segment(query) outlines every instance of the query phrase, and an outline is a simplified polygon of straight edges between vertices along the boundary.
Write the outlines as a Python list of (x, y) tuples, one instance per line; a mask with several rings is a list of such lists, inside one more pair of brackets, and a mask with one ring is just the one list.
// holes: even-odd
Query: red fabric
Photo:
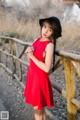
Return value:
[[(54, 106), (53, 97), (52, 87), (48, 74), (37, 66), (31, 59), (30, 62), (30, 67), (29, 65), (28, 70), (26, 78), (26, 83), (24, 91), (24, 95), (26, 99), (26, 103), (31, 104), (33, 107), (38, 106), (38, 110), (42, 110), (44, 108), (42, 107), (48, 106), (49, 108)], [(40, 38), (38, 39), (34, 42), (32, 46), (33, 46), (35, 50), (34, 49), (34, 53), (33, 53), (36, 58), (41, 61), (44, 62), (43, 52), (44, 52), (47, 45), (47, 44), (51, 42), (52, 41), (40, 41)]]

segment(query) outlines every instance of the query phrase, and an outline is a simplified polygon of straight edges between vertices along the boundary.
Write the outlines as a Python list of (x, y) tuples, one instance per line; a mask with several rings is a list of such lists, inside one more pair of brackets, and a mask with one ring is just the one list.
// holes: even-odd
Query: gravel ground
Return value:
[[(11, 78), (11, 76), (9, 76), (3, 68), (0, 68), (0, 98), (2, 101), (7, 111), (9, 111), (10, 116), (10, 120), (31, 120), (35, 119), (33, 117), (33, 111), (31, 106), (30, 105), (26, 105), (24, 101), (23, 94), (23, 90), (20, 85), (21, 84), (18, 84), (16, 80)], [(55, 105), (54, 108), (48, 110), (51, 111), (52, 114), (54, 119), (57, 120), (67, 120), (67, 116), (66, 103), (65, 99), (59, 95), (59, 93), (55, 90), (53, 88), (54, 96), (54, 101)], [(53, 73), (56, 75), (51, 75), (51, 77), (50, 75), (51, 79), (55, 79), (55, 76), (58, 76), (57, 79), (57, 81), (60, 85), (62, 82), (64, 83), (64, 81), (60, 81), (62, 79), (62, 75), (60, 74), (61, 76), (60, 78), (58, 75), (60, 71), (59, 69), (58, 72), (56, 73), (57, 72)], [(80, 120), (80, 111), (78, 111), (78, 115), (77, 120)], [(79, 83), (77, 87), (79, 87), (80, 85), (80, 80)], [(63, 84), (62, 86), (65, 88), (65, 85)], [(78, 95), (80, 94), (78, 90)], [(24, 77), (25, 79), (25, 75), (23, 75)]]
[(27, 105), (24, 103), (22, 95), (23, 91), (21, 87), (16, 81), (14, 78), (12, 81), (11, 76), (8, 75), (4, 70), (5, 69), (0, 68), (0, 99), (2, 100), (3, 104), (5, 107), (8, 112), (9, 110), (10, 120), (30, 120), (31, 117), (31, 120), (35, 120), (34, 119), (32, 115), (33, 111), (30, 105)]
[[(0, 68), (0, 99), (2, 100), (3, 104), (5, 107), (7, 111), (9, 111), (10, 116), (10, 120), (31, 120), (35, 119), (33, 117), (33, 111), (31, 106), (26, 104), (25, 105), (23, 94), (23, 90), (19, 83), (15, 80), (17, 79), (12, 79), (10, 75), (8, 75), (6, 71), (2, 68)], [(67, 120), (67, 114), (66, 101), (57, 91), (53, 89), (54, 97), (54, 101), (55, 105), (54, 108), (50, 109), (48, 109), (52, 114), (54, 119), (51, 120)], [(65, 78), (64, 67), (63, 65), (55, 71), (51, 76), (50, 74), (50, 79), (55, 81), (65, 89)], [(76, 74), (75, 82), (76, 80), (77, 96), (78, 100), (80, 100), (80, 79)], [(22, 75), (23, 73), (22, 77), (24, 78), (22, 78), (24, 85), (25, 83), (25, 77), (27, 69), (24, 65), (22, 71)], [(12, 69), (12, 64), (9, 63), (13, 63), (12, 62), (8, 57), (7, 63), (8, 62), (7, 66)], [(80, 120), (80, 111), (78, 111), (77, 118), (77, 120)], [(26, 61), (26, 57), (24, 56), (21, 58)], [(17, 68), (16, 72), (17, 71), (16, 73), (18, 73), (18, 68), (17, 66), (16, 70)], [(3, 62), (5, 65), (5, 58)], [(6, 56), (2, 56), (3, 59)], [(18, 63), (17, 64), (18, 66)]]

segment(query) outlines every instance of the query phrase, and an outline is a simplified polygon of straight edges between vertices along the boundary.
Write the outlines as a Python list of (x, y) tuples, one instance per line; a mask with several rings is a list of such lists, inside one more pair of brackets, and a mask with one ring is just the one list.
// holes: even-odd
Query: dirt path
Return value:
[[(0, 68), (0, 99), (5, 107), (5, 110), (8, 111), (9, 111), (9, 120), (34, 120), (33, 114), (33, 110), (31, 106), (26, 104), (25, 103), (23, 97), (23, 90), (20, 85), (21, 84), (18, 84), (14, 78), (12, 81), (11, 76), (8, 75), (3, 68)], [(48, 110), (51, 111), (52, 114), (54, 119), (51, 120), (66, 120), (67, 118), (66, 105), (66, 101), (54, 90), (53, 89), (54, 93), (54, 102), (55, 104), (54, 108)], [(80, 110), (78, 113), (78, 119), (76, 120), (80, 120)]]
[(0, 98), (3, 103), (4, 107), (5, 105), (5, 110), (8, 111), (9, 111), (9, 119), (12, 120), (34, 120), (33, 115), (33, 111), (31, 107), (31, 106), (25, 104), (23, 100), (22, 93), (22, 89), (21, 89), (19, 84), (17, 84), (15, 80), (13, 81), (12, 81), (10, 76), (7, 74), (6, 73), (4, 70), (5, 69), (0, 68)]
[[(29, 105), (25, 104), (23, 94), (23, 90), (20, 85), (20, 84), (17, 83), (15, 79), (13, 80), (12, 81), (11, 76), (9, 76), (3, 68), (0, 68), (0, 118), (1, 116), (1, 112), (4, 111), (8, 111), (9, 113), (9, 120), (34, 120), (33, 114), (33, 110), (31, 106), (32, 105)], [(50, 120), (49, 117), (48, 120)]]

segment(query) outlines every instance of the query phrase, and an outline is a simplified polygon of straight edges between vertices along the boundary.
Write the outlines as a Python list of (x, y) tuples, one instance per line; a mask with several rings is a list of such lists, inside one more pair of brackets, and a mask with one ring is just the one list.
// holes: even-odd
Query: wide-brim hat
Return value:
[(42, 19), (39, 19), (39, 25), (42, 26), (44, 22), (44, 21), (48, 21), (53, 23), (55, 28), (55, 38), (61, 37), (62, 35), (61, 36), (62, 30), (62, 29), (60, 21), (57, 17), (53, 16), (51, 17), (46, 18)]

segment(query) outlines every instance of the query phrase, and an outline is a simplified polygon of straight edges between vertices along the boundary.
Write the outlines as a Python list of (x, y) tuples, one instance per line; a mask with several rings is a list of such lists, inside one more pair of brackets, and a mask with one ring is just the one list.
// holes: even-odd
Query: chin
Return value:
[(46, 36), (42, 36), (42, 38), (47, 39), (47, 37)]

